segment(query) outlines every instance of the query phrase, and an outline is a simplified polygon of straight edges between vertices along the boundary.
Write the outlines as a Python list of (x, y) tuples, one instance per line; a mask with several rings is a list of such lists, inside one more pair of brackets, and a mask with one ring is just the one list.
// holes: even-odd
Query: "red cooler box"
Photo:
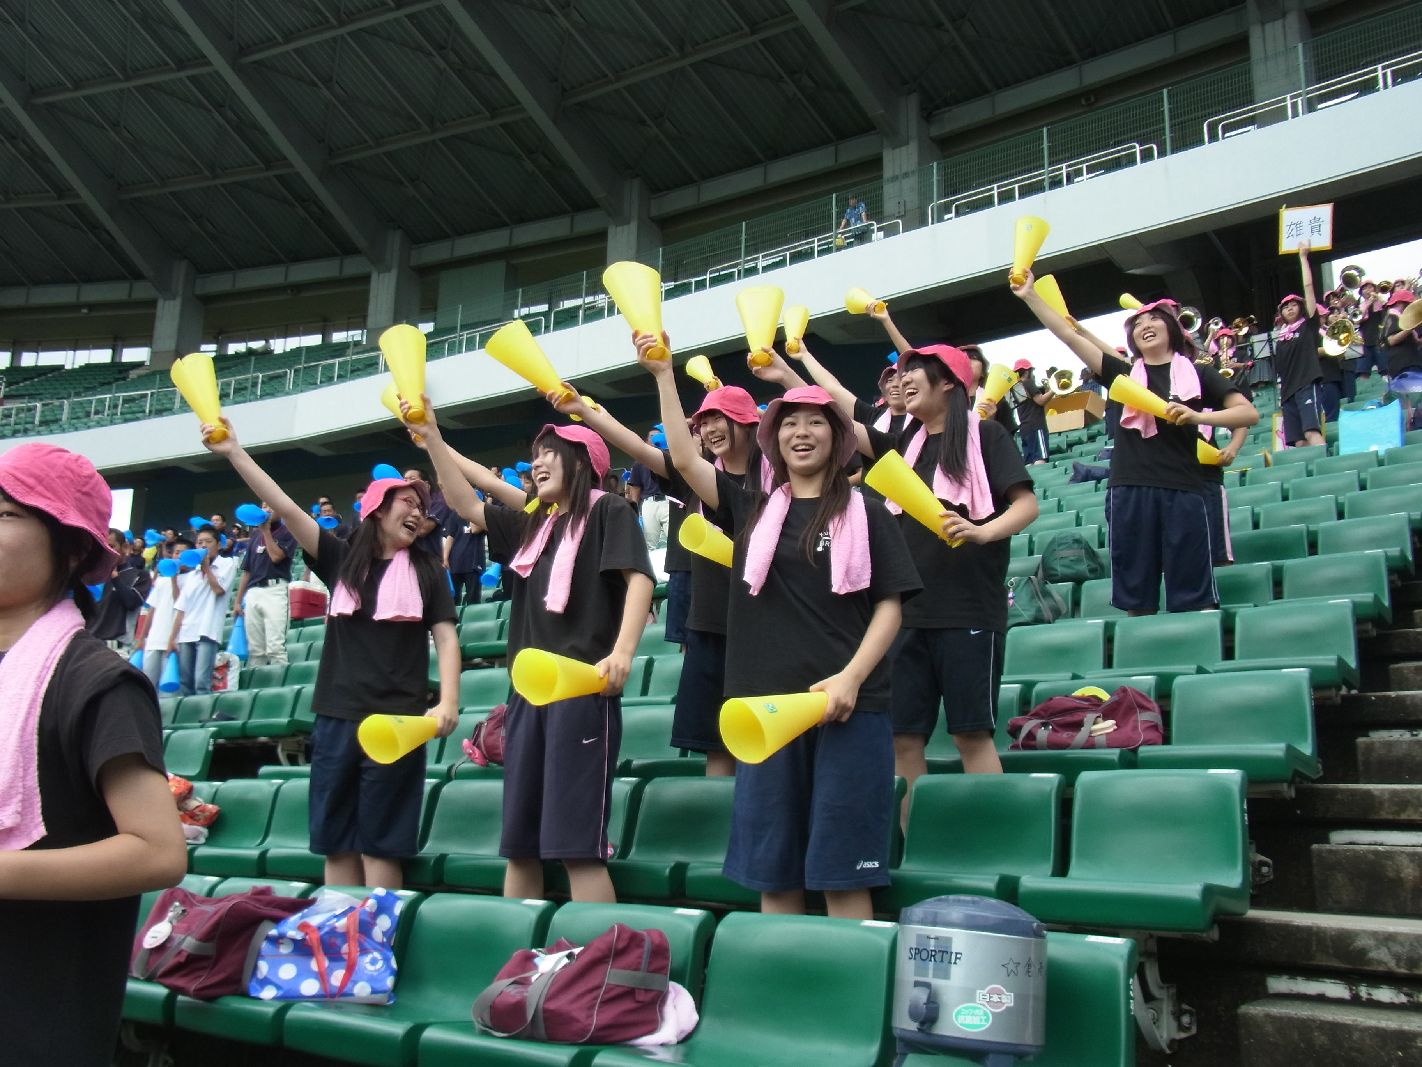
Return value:
[(321, 590), (293, 584), (289, 591), (290, 617), (295, 620), (321, 617), (326, 613), (327, 595)]

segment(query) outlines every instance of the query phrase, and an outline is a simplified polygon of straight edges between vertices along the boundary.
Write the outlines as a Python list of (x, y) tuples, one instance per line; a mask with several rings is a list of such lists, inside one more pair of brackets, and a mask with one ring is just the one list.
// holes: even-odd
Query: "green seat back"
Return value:
[(462, 779), (446, 783), (436, 798), (428, 835), (421, 852), (427, 855), (451, 854), (498, 855), (502, 824), (502, 781), (488, 779)]
[(173, 717), (173, 726), (188, 726), (203, 723), (211, 717), (212, 709), (217, 694), (198, 694), (182, 697)]
[(626, 858), (633, 861), (723, 863), (729, 838), (734, 779), (730, 777), (664, 777), (649, 780), (643, 790)]
[(1383, 550), (1388, 556), (1389, 566), (1395, 569), (1410, 569), (1414, 555), (1410, 526), (1406, 516), (1399, 514), (1384, 514), (1368, 517), (1353, 517), (1319, 528), (1319, 555), (1334, 553), (1373, 550)]
[(1079, 512), (1079, 523), (1084, 526), (1096, 525), (1104, 528), (1106, 524), (1106, 510), (1104, 505), (1082, 508)]
[[(900, 868), (918, 870), (937, 868), (956, 874), (1052, 875), (1058, 871), (1061, 851), (1059, 809), (1065, 786), (1059, 774), (980, 775), (937, 774), (919, 777), (911, 795), (908, 825)], [(992, 818), (964, 818), (967, 812), (993, 812)]]
[(585, 944), (604, 932), (614, 923), (621, 923), (635, 930), (660, 929), (667, 937), (670, 950), (670, 978), (688, 989), (698, 1004), (702, 997), (707, 954), (715, 925), (714, 916), (706, 910), (625, 903), (608, 904), (571, 902), (562, 906), (554, 913), (547, 935), (550, 944), (562, 937), (577, 944)]
[(680, 645), (666, 641), (664, 624), (646, 626), (636, 649), (637, 656), (648, 655), (655, 657), (665, 655), (676, 655), (681, 653)]
[(1348, 454), (1324, 457), (1313, 462), (1312, 470), (1313, 476), (1321, 476), (1348, 471), (1357, 472), (1360, 477), (1366, 472), (1371, 471), (1378, 467), (1380, 461), (1378, 453), (1373, 450)]
[(1014, 534), (1010, 539), (1010, 558), (1016, 558), (1025, 556), (1030, 554), (1030, 549), (1031, 535), (1027, 533)]
[(1078, 512), (1074, 510), (1065, 510), (1054, 514), (1041, 515), (1033, 522), (1030, 528), (1033, 534), (1072, 528), (1078, 525)]
[(1288, 484), (1289, 498), (1294, 501), (1324, 496), (1332, 496), (1337, 499), (1360, 490), (1359, 476), (1357, 472), (1350, 470), (1298, 479)]
[(621, 758), (635, 760), (675, 758), (679, 751), (670, 745), (673, 709), (670, 705), (626, 706), (622, 712), (622, 735), (619, 753)]
[(308, 729), (315, 725), (315, 714), (313, 709), (314, 685), (298, 686), (293, 708), (292, 717), (298, 725)]
[(1283, 485), (1276, 481), (1241, 486), (1227, 490), (1227, 501), (1230, 506), (1244, 506), (1257, 507), (1267, 504), (1281, 502), (1283, 498)]
[(1268, 563), (1237, 563), (1232, 566), (1217, 568), (1215, 572), (1215, 581), (1221, 607), (1254, 606), (1271, 602), (1274, 598), (1274, 588), (1272, 566)]
[(1308, 555), (1308, 535), (1307, 526), (1295, 525), (1250, 531), (1232, 537), (1232, 546), (1236, 563), (1268, 562), (1293, 558), (1300, 558)]
[(482, 602), (473, 604), (466, 604), (460, 611), (459, 622), (461, 626), (478, 621), (497, 620), (500, 616), (501, 602)]
[(1337, 553), (1287, 561), (1283, 565), (1282, 591), (1284, 600), (1313, 597), (1345, 596), (1354, 594), (1375, 595), (1386, 604), (1390, 602), (1386, 557), (1382, 551), (1338, 552)]
[(1222, 658), (1221, 616), (1218, 611), (1201, 611), (1124, 618), (1117, 623), (1114, 638), (1113, 669), (1146, 669), (1153, 666), (1195, 664), (1205, 666), (1219, 662)]
[(280, 782), (264, 779), (245, 778), (230, 780), (221, 784), (210, 799), (221, 808), (221, 814), (209, 830), (209, 835), (204, 845), (227, 848), (255, 848), (261, 844), (266, 836)]
[(1273, 463), (1276, 468), (1280, 466), (1300, 465), (1306, 467), (1315, 461), (1326, 457), (1327, 449), (1325, 445), (1312, 445), (1276, 450), (1273, 454)]
[(266, 836), (261, 843), (263, 848), (283, 848), (307, 850), (310, 843), (310, 831), (308, 815), (310, 778), (297, 778), (280, 782)]
[(1014, 628), (1007, 633), (1003, 674), (1014, 677), (1059, 674), (1082, 674), (1101, 670), (1104, 665), (1105, 643), (1105, 623), (1100, 619), (1062, 620), (1050, 625)]
[[(1092, 687), (1099, 688), (1111, 693), (1122, 686), (1131, 686), (1153, 700), (1157, 700), (1157, 678), (1147, 671), (1137, 676), (1128, 676), (1117, 672), (1103, 678), (1090, 675), (1077, 679), (1050, 680), (1037, 683), (1031, 689), (1029, 707), (1033, 707), (1052, 697), (1072, 694), (1084, 688)], [(1008, 744), (1011, 740), (1011, 735), (1002, 729), (1002, 732)], [(1007, 746), (1001, 744), (1000, 750)], [(1000, 720), (1006, 717), (999, 715)]]
[(249, 718), (255, 720), (279, 720), (291, 717), (300, 691), (299, 687), (285, 687), (253, 691), (254, 700)]
[(1307, 468), (1305, 464), (1299, 463), (1290, 465), (1266, 467), (1262, 466), (1251, 467), (1245, 475), (1245, 486), (1257, 486), (1269, 483), (1284, 483), (1307, 476)]
[(256, 697), (260, 691), (244, 690), (216, 693), (212, 708), (212, 718), (233, 721), (244, 721), (251, 717)]
[(1078, 616), (1083, 619), (1117, 618), (1125, 616), (1126, 612), (1113, 606), (1110, 601), (1112, 590), (1112, 579), (1108, 578), (1085, 581), (1080, 585)]
[(1316, 526), (1338, 519), (1338, 507), (1336, 498), (1331, 494), (1311, 498), (1264, 505), (1258, 509), (1258, 525), (1261, 530), (1297, 525)]
[(1006, 573), (1006, 577), (1023, 577), (1035, 575), (1040, 567), (1041, 555), (1036, 554), (1010, 558)]
[(1227, 674), (1184, 676), (1176, 680), (1172, 697), (1172, 745), (1290, 744), (1311, 756), (1316, 752), (1316, 744), (1310, 676), (1307, 670), (1268, 670)]
[(508, 668), (484, 668), (464, 671), (460, 674), (459, 703), (461, 709), (481, 709), (488, 710), (507, 701), (510, 694), (510, 676)]
[[(1063, 501), (1075, 500), (1079, 501), (1083, 498), (1089, 498), (1100, 492), (1101, 484), (1095, 481), (1063, 484), (1054, 490), (1054, 496)], [(1064, 503), (1064, 507), (1069, 506)]]
[(1382, 466), (1366, 472), (1363, 477), (1365, 487), (1370, 490), (1406, 485), (1422, 485), (1422, 461)]
[(1248, 532), (1253, 529), (1254, 513), (1254, 508), (1249, 506), (1228, 508), (1227, 519), (1231, 537), (1244, 532)]
[(1383, 463), (1387, 466), (1392, 466), (1422, 461), (1422, 443), (1409, 443), (1389, 449), (1383, 455)]
[(189, 779), (205, 778), (209, 770), (216, 731), (210, 728), (195, 727), (172, 732), (164, 746), (164, 763), (168, 772)]
[(286, 684), (284, 680), (287, 672), (293, 665), (270, 664), (251, 669), (250, 677), (245, 683), (250, 689), (273, 688)]
[(472, 619), (462, 624), (459, 631), (459, 637), (461, 644), (471, 644), (477, 642), (491, 642), (499, 640), (502, 635), (503, 621), (486, 615)]
[(288, 685), (315, 685), (319, 668), (319, 662), (304, 662), (296, 664), (290, 664), (286, 667), (284, 676), (281, 684)]
[(224, 878), (212, 889), (210, 896), (216, 898), (242, 893), (261, 887), (269, 887), (274, 895), (286, 897), (305, 898), (312, 896), (320, 887), (307, 882), (266, 877), (237, 876)]
[[(651, 659), (647, 666), (647, 673), (642, 692), (645, 697), (665, 698), (669, 704), (673, 702), (678, 692), (684, 660), (682, 655), (660, 654)], [(629, 678), (628, 693), (633, 692), (633, 680), (636, 676), (635, 663), (633, 673)]]
[(1346, 498), (1344, 502), (1345, 517), (1349, 519), (1389, 514), (1404, 514), (1415, 527), (1422, 516), (1422, 485), (1400, 485), (1383, 488), (1373, 488)]
[(1241, 609), (1235, 623), (1235, 660), (1278, 660), (1296, 656), (1316, 656), (1337, 657), (1354, 669), (1358, 666), (1357, 642), (1353, 606), (1347, 603), (1327, 603), (1312, 605), (1304, 613), (1293, 607), (1280, 602), (1270, 605)]

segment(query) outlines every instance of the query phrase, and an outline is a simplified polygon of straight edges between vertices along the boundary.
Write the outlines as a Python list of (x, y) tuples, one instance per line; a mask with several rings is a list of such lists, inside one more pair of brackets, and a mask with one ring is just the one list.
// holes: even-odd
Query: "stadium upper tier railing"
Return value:
[[(1250, 63), (1235, 64), (1170, 87), (1089, 111), (1083, 115), (932, 162), (918, 170), (854, 188), (870, 219), (864, 226), (841, 231), (847, 196), (832, 194), (662, 246), (657, 260), (668, 300), (828, 255), (849, 253), (856, 244), (893, 238), (908, 228), (945, 223), (976, 212), (1246, 134), (1422, 78), (1422, 4), (1318, 36), (1293, 50), (1303, 90), (1261, 102), (1254, 101)], [(476, 349), (505, 322), (522, 317), (537, 334), (616, 316), (616, 306), (601, 287), (600, 271), (584, 271), (498, 293), (458, 306), (453, 329), (436, 329), (429, 339), (429, 358), (437, 359)], [(183, 403), (164, 377), (154, 376), (154, 389), (143, 390), (138, 379), (85, 395), (30, 401), (9, 400), (0, 409), (0, 436), (16, 436), (137, 420), (182, 411)], [(219, 378), (222, 400), (230, 405), (384, 372), (379, 349), (367, 344), (342, 357)]]

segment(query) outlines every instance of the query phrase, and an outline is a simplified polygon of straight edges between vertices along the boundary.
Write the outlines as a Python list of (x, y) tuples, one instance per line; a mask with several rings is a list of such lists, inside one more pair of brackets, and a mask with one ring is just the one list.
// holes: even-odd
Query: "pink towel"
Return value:
[[(932, 489), (936, 498), (965, 508), (968, 517), (976, 521), (990, 517), (994, 510), (990, 484), (987, 477), (981, 449), (981, 418), (974, 412), (969, 412), (965, 475), (960, 479), (950, 478), (939, 465), (935, 465)], [(905, 451), (904, 460), (912, 468), (916, 466), (928, 437), (926, 427), (920, 426)], [(892, 514), (902, 514), (902, 508), (892, 502), (885, 502)]]
[(31, 625), (0, 662), (0, 693), (5, 693), (7, 712), (0, 716), (0, 850), (11, 851), (26, 848), (46, 836), (38, 780), (39, 719), (44, 695), (58, 661), (74, 636), (84, 628), (84, 619), (72, 600), (62, 599)]
[[(831, 586), (834, 594), (841, 595), (867, 589), (872, 571), (870, 555), (866, 506), (860, 493), (852, 490), (846, 510), (832, 520), (829, 528), (830, 540)], [(783, 484), (771, 493), (749, 539), (744, 577), (752, 596), (758, 595), (768, 574), (792, 498), (789, 484)]]
[(890, 427), (893, 415), (892, 411), (885, 405), (881, 413), (876, 419), (872, 425), (875, 430), (881, 432), (888, 432)]
[[(556, 550), (544, 605), (551, 613), (562, 614), (566, 609), (576, 557), (585, 531), (586, 520), (574, 526), (570, 524)], [(546, 548), (559, 514), (551, 511), (544, 519), (532, 539), (523, 545), (510, 563), (511, 568), (526, 580)], [(605, 493), (600, 490), (592, 490), (590, 494), (590, 510)]]
[[(401, 549), (392, 558), (378, 586), (377, 601), (373, 617), (376, 621), (417, 622), (423, 620), (424, 608), (423, 597), (408, 549)], [(360, 606), (360, 596), (343, 582), (339, 582), (330, 601), (329, 616), (351, 616)]]
[[(1170, 394), (1173, 401), (1187, 402), (1202, 396), (1199, 375), (1192, 361), (1178, 353), (1173, 353), (1170, 365)], [(1135, 430), (1148, 440), (1157, 433), (1156, 418), (1129, 406), (1124, 406), (1120, 426)], [(1148, 389), (1148, 379), (1145, 361), (1138, 358), (1132, 367), (1130, 376), (1133, 381)]]
[(1291, 323), (1283, 326), (1276, 332), (1275, 339), (1276, 343), (1293, 339), (1302, 328), (1307, 319), (1302, 315)]

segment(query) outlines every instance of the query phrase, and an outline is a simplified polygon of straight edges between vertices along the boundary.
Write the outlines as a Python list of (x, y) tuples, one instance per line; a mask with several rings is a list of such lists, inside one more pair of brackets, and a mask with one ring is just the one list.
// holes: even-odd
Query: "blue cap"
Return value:
[(371, 475), (372, 481), (376, 481), (384, 479), (403, 479), (402, 473), (392, 465), (385, 463), (378, 463), (372, 468)]
[(334, 529), (339, 525), (339, 520), (334, 516), (319, 516), (316, 521), (321, 528), (329, 530)]
[[(246, 526), (255, 527), (264, 524), (268, 518), (266, 511), (257, 505), (249, 503), (242, 503), (235, 510), (234, 515), (238, 522)], [(319, 504), (315, 510), (319, 511)]]
[(158, 561), (156, 567), (157, 574), (161, 577), (166, 577), (170, 578), (176, 576), (179, 572), (180, 566), (178, 560), (167, 558)]

